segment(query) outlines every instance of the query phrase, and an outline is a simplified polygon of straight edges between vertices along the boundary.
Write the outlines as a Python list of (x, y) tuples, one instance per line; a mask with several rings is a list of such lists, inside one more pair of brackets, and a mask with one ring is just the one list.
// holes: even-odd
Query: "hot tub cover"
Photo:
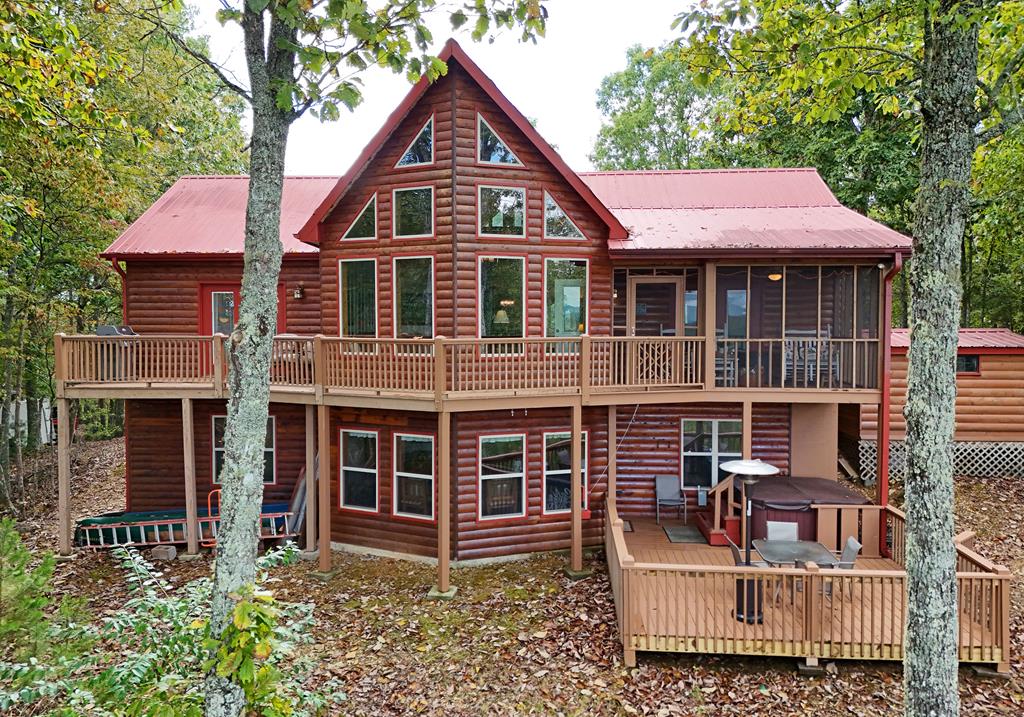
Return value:
[(836, 481), (824, 478), (779, 476), (761, 479), (748, 489), (751, 501), (754, 505), (772, 508), (795, 509), (806, 509), (815, 504), (847, 504), (854, 505), (871, 504), (867, 498)]

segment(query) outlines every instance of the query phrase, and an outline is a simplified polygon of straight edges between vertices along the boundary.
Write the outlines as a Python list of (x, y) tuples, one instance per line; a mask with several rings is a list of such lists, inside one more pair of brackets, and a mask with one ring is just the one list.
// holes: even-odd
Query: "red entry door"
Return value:
[[(201, 335), (223, 334), (229, 335), (238, 321), (241, 296), (240, 284), (211, 284), (201, 286), (201, 297), (199, 329)], [(278, 289), (278, 301), (277, 334), (286, 333), (285, 300), (284, 284), (279, 284)]]

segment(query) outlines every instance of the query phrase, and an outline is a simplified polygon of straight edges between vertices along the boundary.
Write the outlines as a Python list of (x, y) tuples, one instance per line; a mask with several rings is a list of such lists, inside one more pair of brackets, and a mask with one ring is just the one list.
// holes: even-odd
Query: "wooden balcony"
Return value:
[[(630, 533), (610, 500), (605, 525), (605, 547), (620, 634), (627, 664), (635, 662), (637, 651), (782, 656), (809, 659), (903, 659), (906, 592), (904, 515), (894, 508), (877, 506), (822, 506), (844, 514), (820, 522), (818, 541), (832, 548), (844, 544), (847, 531), (865, 544), (853, 570), (743, 567), (734, 565), (728, 547), (671, 543), (651, 520), (630, 519)], [(962, 662), (989, 663), (1006, 672), (1010, 662), (1010, 571), (992, 563), (971, 550), (969, 533), (956, 537), (959, 607), (959, 657)], [(736, 620), (737, 593), (749, 592), (761, 595), (760, 621)], [(877, 527), (885, 525), (884, 539)]]
[[(792, 385), (781, 380), (763, 388), (748, 380), (741, 384), (716, 382), (714, 373), (725, 374), (722, 362), (708, 363), (708, 355), (715, 356), (704, 337), (596, 337), (504, 339), (394, 339), (275, 336), (270, 366), (272, 401), (436, 410), (443, 402), (455, 410), (481, 407), (480, 401), (494, 401), (496, 407), (527, 405), (563, 405), (569, 396), (586, 405), (667, 402), (675, 400), (737, 400), (737, 390), (775, 393), (756, 400), (830, 400), (822, 396), (859, 387), (819, 380)], [(220, 398), (226, 396), (227, 370), (224, 336), (57, 336), (55, 340), (57, 396), (68, 398)], [(854, 390), (843, 400), (877, 402), (877, 390)]]

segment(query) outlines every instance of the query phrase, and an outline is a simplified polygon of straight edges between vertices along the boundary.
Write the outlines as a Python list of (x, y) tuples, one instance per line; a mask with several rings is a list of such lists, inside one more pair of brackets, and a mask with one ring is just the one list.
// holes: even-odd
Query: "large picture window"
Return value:
[(378, 434), (374, 431), (344, 430), (340, 431), (340, 504), (342, 508), (372, 512), (378, 511)]
[(394, 469), (393, 494), (393, 511), (395, 515), (417, 518), (434, 519), (434, 438), (428, 435), (395, 433), (394, 438), (393, 463)]
[(523, 292), (524, 282), (524, 259), (520, 257), (481, 257), (479, 273), (480, 299), (478, 310), (480, 314), (480, 337), (485, 338), (522, 338), (524, 334)]
[[(544, 468), (544, 513), (568, 513), (571, 509), (571, 432), (566, 432), (544, 434), (545, 463)], [(581, 435), (581, 479), (582, 509), (586, 511), (588, 504), (587, 451), (588, 434), (584, 431)]]
[(742, 457), (742, 422), (734, 420), (700, 420), (682, 419), (682, 471), (684, 488), (713, 487), (724, 477), (719, 468), (721, 463)]
[(434, 300), (433, 296), (434, 282), (433, 257), (399, 257), (394, 260), (395, 332), (396, 338), (433, 338)]
[[(226, 456), (225, 446), (226, 416), (218, 415), (212, 417), (213, 483), (219, 483)], [(276, 465), (275, 456), (276, 432), (275, 417), (269, 415), (267, 423), (264, 452), (264, 462), (263, 483), (268, 484), (274, 484), (276, 480)]]
[(393, 235), (398, 238), (423, 238), (433, 236), (434, 191), (432, 186), (405, 188), (393, 190)]
[(487, 436), (479, 438), (479, 514), (481, 519), (492, 519), (525, 516), (525, 450), (526, 438), (524, 434)]
[(525, 215), (526, 193), (525, 188), (510, 187), (478, 186), (478, 233), (482, 236), (525, 237)]
[(545, 265), (546, 300), (545, 311), (546, 337), (572, 337), (579, 336), (587, 332), (588, 275), (588, 262), (583, 259), (547, 259)]
[(372, 259), (355, 259), (339, 261), (339, 291), (340, 335), (344, 337), (354, 337), (373, 338), (377, 337), (376, 308), (376, 261)]

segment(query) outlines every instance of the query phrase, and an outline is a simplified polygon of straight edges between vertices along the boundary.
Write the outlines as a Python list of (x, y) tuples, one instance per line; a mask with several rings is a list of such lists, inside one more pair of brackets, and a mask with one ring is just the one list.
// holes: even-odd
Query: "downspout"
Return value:
[(881, 380), (881, 400), (878, 419), (878, 468), (879, 476), (878, 503), (883, 506), (887, 506), (889, 502), (889, 450), (891, 387), (891, 328), (892, 298), (892, 281), (902, 268), (903, 258), (901, 253), (895, 253), (893, 265), (884, 277), (884, 300), (883, 313), (885, 330), (882, 337)]
[(127, 278), (125, 270), (121, 266), (116, 256), (111, 256), (111, 264), (120, 277), (122, 289), (122, 325), (128, 325), (127, 292)]

